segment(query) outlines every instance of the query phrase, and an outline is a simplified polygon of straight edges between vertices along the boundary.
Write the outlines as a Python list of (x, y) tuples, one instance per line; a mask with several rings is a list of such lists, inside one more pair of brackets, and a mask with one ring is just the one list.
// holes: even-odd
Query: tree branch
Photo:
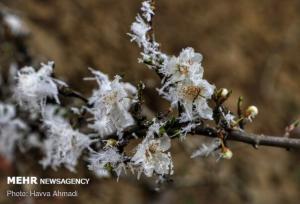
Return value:
[[(251, 133), (249, 133), (239, 130), (233, 130), (233, 129), (225, 133), (227, 133), (227, 140), (237, 141), (240, 142), (253, 145), (254, 147), (258, 147), (259, 145), (264, 146), (268, 146), (279, 147), (288, 149), (292, 148), (293, 149), (300, 149), (300, 139), (275, 136), (259, 135)], [(218, 137), (218, 134), (216, 129), (207, 127), (203, 128), (204, 127), (198, 127), (190, 134), (196, 134), (211, 137)]]
[[(276, 136), (260, 135), (249, 133), (240, 130), (232, 129), (225, 132), (226, 140), (235, 141), (244, 143), (249, 144), (256, 148), (259, 146), (269, 146), (290, 149), (300, 149), (300, 138), (292, 138)], [(131, 127), (124, 131), (124, 135), (125, 141), (121, 146), (126, 145), (129, 141), (129, 140), (134, 138), (133, 135), (134, 134), (139, 137), (143, 137), (147, 131), (147, 126), (140, 127), (136, 125)], [(205, 136), (213, 138), (219, 137), (219, 133), (218, 133), (217, 129), (209, 127), (198, 126), (188, 134), (194, 135)]]

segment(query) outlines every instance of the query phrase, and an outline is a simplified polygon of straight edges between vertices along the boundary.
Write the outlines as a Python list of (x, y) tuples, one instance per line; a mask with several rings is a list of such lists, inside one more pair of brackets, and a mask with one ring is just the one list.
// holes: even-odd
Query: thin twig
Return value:
[(88, 103), (88, 99), (87, 99), (80, 93), (70, 88), (65, 86), (61, 86), (60, 88), (59, 86), (59, 94), (63, 95), (61, 96), (70, 97), (77, 98), (81, 100), (86, 103)]

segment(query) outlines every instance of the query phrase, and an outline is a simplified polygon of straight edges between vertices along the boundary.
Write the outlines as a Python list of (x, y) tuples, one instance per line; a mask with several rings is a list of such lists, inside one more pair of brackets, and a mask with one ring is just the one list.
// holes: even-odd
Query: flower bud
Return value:
[(258, 108), (257, 107), (252, 105), (253, 106), (249, 106), (246, 110), (246, 114), (245, 112), (246, 117), (253, 118), (258, 114)]
[(233, 155), (232, 151), (228, 148), (226, 147), (225, 146), (222, 150), (221, 157), (224, 159), (231, 159)]
[(106, 141), (105, 148), (113, 147), (117, 145), (118, 141), (114, 139), (109, 139), (107, 140)]
[(229, 92), (228, 89), (224, 88), (221, 88), (220, 91), (220, 96), (224, 98), (228, 95)]

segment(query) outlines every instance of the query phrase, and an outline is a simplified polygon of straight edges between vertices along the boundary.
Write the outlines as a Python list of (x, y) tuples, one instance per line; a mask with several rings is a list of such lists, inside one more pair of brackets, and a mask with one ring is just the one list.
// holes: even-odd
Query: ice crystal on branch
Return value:
[(135, 22), (131, 25), (131, 29), (133, 33), (132, 34), (128, 34), (133, 38), (130, 40), (135, 41), (136, 41), (139, 46), (145, 46), (149, 43), (147, 37), (147, 33), (151, 28), (144, 20), (141, 16), (138, 15), (136, 18), (136, 22)]
[(146, 1), (142, 2), (142, 6), (141, 9), (143, 17), (149, 22), (150, 22), (152, 17), (154, 14), (153, 7), (152, 9), (151, 1), (149, 0), (150, 1)]
[(59, 104), (58, 93), (58, 88), (56, 83), (54, 83), (58, 81), (54, 79), (51, 76), (53, 69), (54, 62), (48, 62), (48, 64), (44, 64), (42, 63), (40, 68), (37, 72), (33, 67), (25, 67), (21, 69), (18, 73), (17, 78), (17, 85), (15, 89), (15, 97), (19, 104), (24, 108), (31, 110), (41, 110), (45, 106), (47, 98), (53, 98)]
[(109, 177), (111, 172), (111, 171), (115, 171), (118, 177), (119, 176), (120, 176), (122, 169), (125, 168), (125, 164), (123, 162), (124, 158), (123, 157), (116, 148), (112, 147), (113, 148), (106, 148), (103, 150), (99, 152), (91, 152), (90, 155), (89, 159), (88, 159), (90, 164), (88, 166), (89, 170), (92, 170), (97, 176), (102, 177)]
[(120, 83), (121, 77), (117, 75), (112, 82), (109, 80), (107, 75), (104, 74), (99, 71), (91, 70), (95, 77), (94, 79), (96, 80), (100, 89), (94, 90), (93, 94), (89, 100), (91, 108), (87, 108), (93, 115), (92, 123), (88, 126), (96, 131), (100, 134), (101, 138), (117, 132), (120, 137), (124, 129), (134, 124), (135, 123), (133, 118), (129, 112), (129, 110), (133, 101), (133, 97), (136, 93), (136, 88), (130, 84), (121, 82)]
[(167, 61), (168, 56), (163, 53), (159, 50), (159, 43), (158, 43), (154, 40), (154, 36), (150, 32), (152, 29), (151, 25), (152, 17), (154, 14), (153, 7), (152, 9), (151, 1), (143, 1), (141, 9), (142, 13), (142, 17), (138, 14), (136, 18), (136, 21), (132, 23), (131, 28), (132, 33), (127, 34), (131, 37), (131, 41), (133, 41), (137, 43), (139, 47), (140, 47), (144, 50), (141, 53), (142, 58), (138, 60), (148, 65), (149, 68), (154, 69), (158, 71), (159, 68), (164, 66), (166, 61)]
[(220, 139), (215, 139), (214, 141), (213, 139), (211, 143), (207, 145), (208, 144), (202, 144), (202, 146), (200, 147), (195, 151), (194, 152), (191, 156), (191, 158), (200, 157), (206, 157), (214, 153), (218, 150), (220, 145), (221, 145), (221, 143)]

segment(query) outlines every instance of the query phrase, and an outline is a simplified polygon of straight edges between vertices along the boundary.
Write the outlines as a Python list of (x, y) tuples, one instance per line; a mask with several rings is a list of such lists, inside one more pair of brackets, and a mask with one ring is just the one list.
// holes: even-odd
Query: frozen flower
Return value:
[(141, 9), (143, 17), (149, 22), (150, 22), (152, 17), (154, 14), (154, 12), (151, 5), (151, 1), (145, 1), (141, 3), (143, 4), (142, 5)]
[(93, 123), (88, 126), (96, 131), (100, 134), (101, 138), (111, 134), (117, 132), (120, 137), (122, 132), (125, 128), (130, 126), (135, 123), (133, 118), (129, 112), (129, 110), (133, 101), (133, 96), (136, 92), (136, 88), (130, 84), (126, 83), (120, 82), (121, 77), (118, 76), (117, 75), (113, 81), (109, 81), (108, 76), (98, 71), (92, 70), (93, 75), (94, 74), (99, 86), (99, 89), (95, 90), (92, 96), (89, 100), (89, 103), (92, 107), (88, 109), (93, 115)]
[(204, 119), (208, 119), (212, 120), (212, 116), (213, 112), (211, 108), (208, 106), (207, 99), (210, 99), (212, 95), (214, 90), (214, 86), (210, 84), (205, 80), (203, 80), (196, 86), (191, 84), (191, 85), (179, 83), (174, 87), (170, 87), (166, 92), (160, 91), (166, 99), (172, 102), (171, 105), (176, 108), (178, 102), (183, 106), (184, 112), (181, 117), (181, 121), (186, 121), (193, 120), (199, 117)]
[(168, 77), (168, 81), (172, 83), (182, 82), (186, 80), (188, 82), (192, 81), (191, 82), (196, 85), (197, 84), (202, 81), (203, 75), (203, 68), (201, 64), (203, 58), (201, 54), (199, 53), (195, 53), (193, 48), (188, 47), (190, 48), (183, 49), (179, 56), (177, 57), (171, 57), (167, 63), (164, 69), (160, 71), (165, 74), (164, 75)]
[(191, 156), (191, 158), (200, 157), (206, 157), (210, 155), (216, 151), (219, 147), (221, 144), (221, 143), (220, 139), (217, 139), (213, 140), (210, 144), (206, 145), (207, 144), (202, 144), (202, 146), (195, 151)]
[(53, 62), (48, 62), (48, 64), (41, 64), (41, 68), (36, 72), (33, 67), (25, 67), (21, 69), (18, 73), (17, 78), (18, 81), (15, 90), (15, 97), (21, 106), (31, 110), (39, 110), (45, 106), (47, 98), (53, 98), (59, 104), (58, 94), (58, 90), (57, 85), (55, 82), (56, 80), (51, 77), (53, 70)]
[(139, 176), (143, 172), (146, 176), (151, 177), (155, 173), (161, 175), (169, 174), (173, 174), (173, 165), (170, 152), (166, 152), (171, 148), (171, 143), (170, 139), (167, 135), (163, 135), (163, 136), (158, 138), (154, 138), (153, 132), (149, 132), (141, 144), (138, 145), (137, 150), (135, 154), (131, 160), (134, 165), (138, 166), (139, 172)]
[(44, 153), (45, 157), (40, 161), (44, 168), (51, 166), (55, 170), (62, 165), (63, 165), (71, 171), (75, 171), (75, 166), (77, 165), (77, 161), (81, 154), (84, 149), (88, 148), (91, 142), (90, 138), (88, 136), (81, 133), (77, 130), (73, 129), (70, 124), (61, 117), (57, 115), (54, 116), (50, 114), (50, 115), (45, 114), (43, 120), (44, 125), (46, 129), (46, 138), (43, 144), (43, 148), (42, 149)]
[(14, 158), (14, 152), (17, 145), (20, 144), (21, 140), (23, 139), (25, 135), (24, 134), (27, 129), (27, 125), (21, 120), (16, 118), (16, 113), (15, 106), (8, 104), (0, 103), (0, 154), (4, 156), (5, 156), (6, 159), (11, 160)]
[(99, 152), (91, 152), (89, 159), (88, 158), (89, 163), (88, 168), (92, 171), (99, 177), (109, 177), (111, 172), (109, 171), (115, 171), (118, 177), (120, 176), (122, 169), (126, 167), (125, 166), (123, 162), (124, 158), (122, 157), (124, 156), (119, 153), (117, 148), (111, 147), (113, 148), (107, 148)]
[(182, 121), (194, 120), (199, 117), (205, 119), (212, 119), (212, 109), (207, 105), (207, 100), (211, 98), (214, 92), (215, 86), (203, 79), (203, 69), (201, 65), (202, 55), (194, 52), (193, 48), (186, 48), (180, 53), (179, 57), (172, 57), (169, 61), (166, 66), (162, 71), (166, 77), (165, 78), (163, 87), (159, 91), (160, 94), (170, 101), (172, 106), (175, 107), (178, 105), (178, 102), (184, 107), (184, 112), (181, 117)]

